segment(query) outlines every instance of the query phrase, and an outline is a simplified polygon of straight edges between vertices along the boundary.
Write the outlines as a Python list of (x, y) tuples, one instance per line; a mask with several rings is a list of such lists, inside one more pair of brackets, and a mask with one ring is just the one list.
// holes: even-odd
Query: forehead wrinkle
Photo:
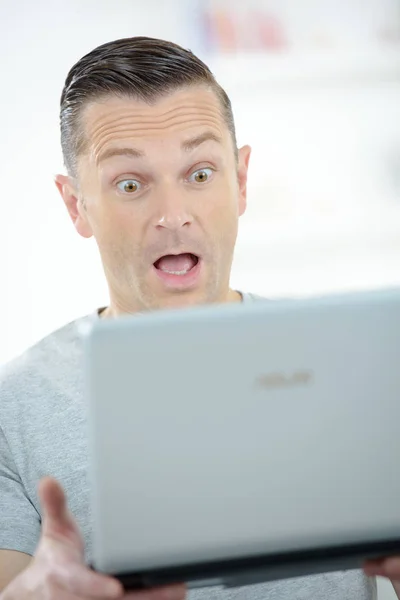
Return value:
[(199, 102), (192, 102), (180, 103), (179, 105), (159, 113), (160, 114), (154, 114), (155, 110), (154, 104), (145, 108), (141, 106), (136, 108), (132, 106), (122, 110), (118, 107), (107, 108), (106, 114), (101, 114), (96, 118), (92, 119), (93, 126), (96, 127), (98, 123), (108, 116), (113, 119), (115, 114), (124, 118), (130, 118), (134, 113), (136, 118), (141, 119), (148, 116), (153, 120), (157, 119), (162, 120), (173, 112), (180, 112), (183, 110), (193, 110), (198, 112), (199, 110), (212, 113), (221, 113), (221, 108), (217, 100), (214, 106), (199, 104)]
[(166, 119), (156, 118), (149, 118), (148, 114), (146, 116), (149, 120), (138, 119), (137, 123), (132, 123), (132, 115), (127, 116), (118, 114), (118, 121), (111, 117), (97, 126), (94, 126), (92, 130), (92, 137), (96, 137), (103, 134), (103, 132), (112, 129), (124, 128), (125, 125), (130, 125), (134, 127), (151, 129), (163, 124), (167, 127), (170, 122), (177, 121), (186, 121), (190, 119), (197, 119), (203, 117), (208, 117), (218, 123), (221, 117), (221, 113), (211, 110), (196, 111), (186, 110), (183, 113), (181, 109), (178, 114), (170, 116)]
[[(163, 125), (151, 123), (145, 126), (141, 125), (132, 127), (120, 126), (111, 126), (107, 129), (92, 135), (93, 142), (96, 144), (103, 138), (108, 139), (114, 135), (123, 134), (128, 131), (130, 131), (128, 135), (143, 136), (154, 133), (163, 132), (168, 129), (175, 130), (182, 125), (188, 126), (188, 118), (182, 118), (172, 123), (164, 123)], [(204, 117), (203, 119), (199, 119), (195, 124), (194, 121), (190, 121), (191, 124), (196, 126), (207, 125), (214, 127), (220, 131), (220, 123), (218, 119), (208, 118)]]
[[(115, 132), (111, 132), (97, 140), (93, 140), (92, 151), (96, 163), (100, 154), (110, 141), (115, 141)], [(140, 130), (135, 130), (134, 134), (138, 137), (142, 135), (145, 136), (150, 134), (155, 137), (160, 136), (160, 137), (165, 136), (165, 128), (154, 127), (150, 130), (147, 128)], [(125, 127), (122, 134), (118, 135), (118, 141), (132, 140), (132, 132), (126, 131)], [(170, 127), (171, 131), (183, 130), (187, 128), (187, 120), (182, 120), (181, 122), (176, 124), (174, 127)], [(204, 119), (195, 124), (201, 126), (212, 126), (216, 124), (211, 120)], [(217, 130), (222, 133), (220, 128)]]

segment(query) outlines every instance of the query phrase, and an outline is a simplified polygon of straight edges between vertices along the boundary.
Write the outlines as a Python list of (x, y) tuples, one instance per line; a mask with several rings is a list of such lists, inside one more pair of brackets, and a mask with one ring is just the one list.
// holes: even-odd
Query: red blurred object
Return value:
[(226, 11), (218, 10), (213, 15), (213, 37), (217, 41), (216, 45), (219, 51), (224, 52), (234, 52), (237, 48), (237, 33), (233, 15), (230, 11)]
[(261, 49), (271, 51), (278, 51), (286, 48), (288, 44), (287, 41), (282, 24), (280, 22), (276, 17), (261, 12), (256, 14), (252, 20), (258, 37)]

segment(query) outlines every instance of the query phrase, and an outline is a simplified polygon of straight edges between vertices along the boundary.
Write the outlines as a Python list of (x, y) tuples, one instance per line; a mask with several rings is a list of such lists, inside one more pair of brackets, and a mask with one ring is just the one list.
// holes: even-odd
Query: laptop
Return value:
[(127, 589), (143, 588), (184, 581), (190, 587), (220, 586), (231, 587), (324, 572), (360, 568), (366, 558), (400, 553), (400, 291), (396, 289), (299, 300), (275, 300), (168, 310), (95, 322), (85, 337), (85, 365), (89, 420), (91, 500), (93, 519), (91, 568), (117, 577)]

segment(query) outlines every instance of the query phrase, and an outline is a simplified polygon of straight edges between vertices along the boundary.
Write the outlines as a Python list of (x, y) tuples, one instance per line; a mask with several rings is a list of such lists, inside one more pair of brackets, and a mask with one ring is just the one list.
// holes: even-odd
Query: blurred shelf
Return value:
[(208, 59), (208, 64), (221, 84), (231, 90), (246, 92), (261, 87), (277, 88), (296, 85), (317, 86), (321, 84), (340, 83), (354, 84), (371, 82), (400, 80), (400, 43), (384, 49), (370, 49), (363, 51), (350, 50), (346, 52), (325, 51), (308, 55), (284, 53), (273, 55), (269, 55), (261, 53), (253, 53), (212, 57)]

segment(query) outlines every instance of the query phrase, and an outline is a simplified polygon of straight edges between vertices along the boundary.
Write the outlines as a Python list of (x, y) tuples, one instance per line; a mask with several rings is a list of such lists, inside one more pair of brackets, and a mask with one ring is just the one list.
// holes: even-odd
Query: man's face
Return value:
[(57, 184), (79, 233), (86, 237), (94, 236), (98, 245), (110, 291), (111, 301), (118, 313), (230, 300), (229, 280), (239, 216), (245, 211), (247, 171), (250, 150), (247, 146), (239, 151), (239, 163), (235, 157), (232, 138), (222, 116), (220, 104), (214, 92), (202, 87), (178, 90), (150, 105), (137, 100), (112, 97), (87, 105), (83, 113), (83, 124), (88, 144), (87, 150), (79, 158), (78, 186), (69, 177), (57, 176)]

